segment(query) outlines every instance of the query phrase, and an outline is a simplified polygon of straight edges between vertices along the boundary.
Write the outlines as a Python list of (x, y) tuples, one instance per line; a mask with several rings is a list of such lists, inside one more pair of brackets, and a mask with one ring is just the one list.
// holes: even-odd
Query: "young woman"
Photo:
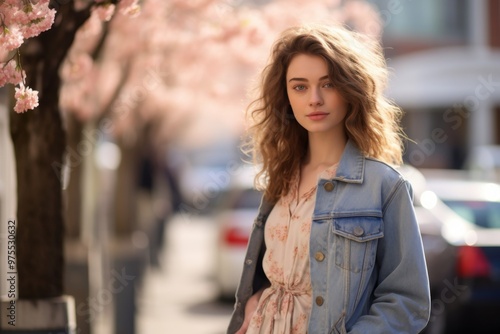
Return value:
[(402, 163), (402, 138), (398, 123), (401, 111), (382, 96), (387, 70), (380, 45), (368, 42), (355, 33), (339, 27), (304, 26), (287, 29), (274, 45), (269, 64), (264, 70), (258, 99), (251, 104), (249, 109), (255, 121), (250, 133), (252, 154), (262, 169), (256, 180), (264, 195), (249, 243), (234, 311), (227, 333), (310, 333), (417, 333), (424, 328), (429, 318), (430, 298), (428, 279), (420, 235), (413, 208), (411, 186), (392, 166)]

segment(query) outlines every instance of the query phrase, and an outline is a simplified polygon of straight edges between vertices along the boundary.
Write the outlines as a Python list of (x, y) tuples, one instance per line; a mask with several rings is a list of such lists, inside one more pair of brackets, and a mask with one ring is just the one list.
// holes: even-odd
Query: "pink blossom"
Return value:
[(128, 7), (137, 5), (139, 1), (137, 0), (121, 0), (120, 2), (120, 6), (123, 7)]
[(66, 82), (78, 80), (80, 79), (90, 72), (93, 66), (93, 61), (89, 54), (85, 53), (79, 53), (77, 54), (71, 55), (67, 58), (62, 67), (60, 72), (61, 74), (61, 78)]
[(8, 64), (0, 63), (0, 87), (8, 83), (10, 83), (16, 85), (22, 82), (24, 75), (24, 71), (20, 70), (17, 66), (17, 63), (13, 60), (10, 61), (6, 63)]
[(9, 51), (19, 48), (20, 46), (23, 42), (23, 37), (20, 30), (15, 26), (9, 27), (11, 28), (3, 27), (3, 29), (0, 25), (0, 45), (5, 48)]
[(136, 4), (128, 7), (123, 8), (121, 11), (123, 14), (133, 18), (133, 17), (137, 17), (141, 13), (141, 9), (140, 5)]
[(54, 21), (56, 11), (49, 8), (49, 1), (45, 0), (42, 0), (35, 3), (22, 1), (4, 1), (0, 9), (0, 16), (2, 19), (2, 25), (10, 31), (17, 30), (24, 38), (24, 39), (36, 36), (42, 32), (50, 29)]
[(105, 5), (101, 5), (95, 6), (93, 7), (99, 18), (103, 21), (109, 21), (113, 15), (115, 11), (115, 5), (113, 4), (103, 4)]
[(35, 91), (28, 87), (26, 87), (21, 83), (19, 88), (15, 87), (15, 95), (16, 103), (14, 109), (17, 113), (22, 113), (28, 110), (36, 108), (38, 105), (38, 91)]
[(52, 27), (53, 24), (55, 19), (56, 11), (53, 9), (49, 9), (45, 11), (44, 11), (40, 14), (42, 19), (37, 23), (36, 23), (41, 33), (42, 32), (48, 30)]
[(121, 0), (119, 4), (119, 8), (121, 13), (130, 17), (136, 17), (140, 14), (141, 10), (141, 6), (138, 4), (138, 0)]
[[(74, 46), (75, 44), (77, 49), (87, 49), (87, 45), (94, 45), (94, 43), (89, 43), (88, 40), (94, 40), (96, 37), (101, 35), (103, 28), (102, 20), (98, 16), (97, 12), (92, 11), (91, 16), (87, 20), (76, 33)], [(90, 50), (87, 52), (91, 52)]]
[(30, 19), (27, 12), (23, 9), (24, 5), (17, 5), (19, 6), (14, 6), (7, 11), (6, 19), (5, 20), (6, 24), (11, 25), (15, 24), (21, 26), (29, 24), (30, 20)]
[(29, 20), (27, 24), (23, 25), (22, 28), (24, 28), (23, 33), (25, 39), (37, 36), (41, 33), (51, 28), (55, 18), (56, 11), (47, 7), (41, 7), (39, 3), (27, 16)]

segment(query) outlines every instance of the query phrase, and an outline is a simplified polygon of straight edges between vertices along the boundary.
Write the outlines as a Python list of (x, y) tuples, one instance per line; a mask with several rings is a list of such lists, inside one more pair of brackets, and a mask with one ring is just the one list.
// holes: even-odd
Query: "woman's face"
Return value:
[(331, 134), (344, 135), (344, 120), (347, 113), (347, 104), (346, 102), (330, 80), (328, 76), (328, 67), (326, 62), (322, 57), (306, 54), (299, 54), (292, 59), (288, 67), (286, 77), (286, 84), (289, 101), (296, 119), (310, 134), (315, 133), (323, 133), (328, 132)]

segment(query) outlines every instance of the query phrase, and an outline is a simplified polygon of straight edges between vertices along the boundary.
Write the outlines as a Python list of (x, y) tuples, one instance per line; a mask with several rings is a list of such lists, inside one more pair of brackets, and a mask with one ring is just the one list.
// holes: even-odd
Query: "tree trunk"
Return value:
[[(21, 49), (21, 64), (27, 75), (27, 85), (39, 91), (39, 107), (23, 114), (12, 114), (10, 125), (15, 152), (17, 176), (18, 197), (17, 258), (19, 299), (34, 299), (55, 297), (63, 294), (63, 242), (64, 230), (62, 196), (61, 170), (66, 142), (64, 129), (59, 110), (59, 97), (60, 81), (58, 70), (72, 43), (77, 29), (82, 25), (89, 16), (89, 10), (74, 12), (72, 1), (67, 4), (59, 6), (54, 25), (50, 30), (28, 40)], [(70, 156), (71, 160), (79, 157)]]

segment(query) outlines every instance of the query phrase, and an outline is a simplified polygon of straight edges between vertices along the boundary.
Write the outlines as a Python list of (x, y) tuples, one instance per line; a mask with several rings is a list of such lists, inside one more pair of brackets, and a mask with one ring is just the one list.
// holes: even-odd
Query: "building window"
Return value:
[(404, 154), (404, 158), (405, 162), (418, 168), (433, 168), (460, 169), (464, 167), (464, 163), (468, 152), (468, 146), (469, 126), (467, 118), (453, 119), (449, 117), (448, 109), (442, 108), (432, 108), (428, 109), (406, 109), (402, 122), (403, 128), (409, 139), (406, 143), (406, 148)]
[(382, 20), (385, 40), (405, 40), (409, 39), (424, 42), (426, 41), (431, 44), (440, 43), (451, 44), (449, 43), (460, 44), (465, 43), (467, 39), (467, 25), (468, 21), (467, 14), (467, 0), (462, 0), (368, 0), (378, 8)]

